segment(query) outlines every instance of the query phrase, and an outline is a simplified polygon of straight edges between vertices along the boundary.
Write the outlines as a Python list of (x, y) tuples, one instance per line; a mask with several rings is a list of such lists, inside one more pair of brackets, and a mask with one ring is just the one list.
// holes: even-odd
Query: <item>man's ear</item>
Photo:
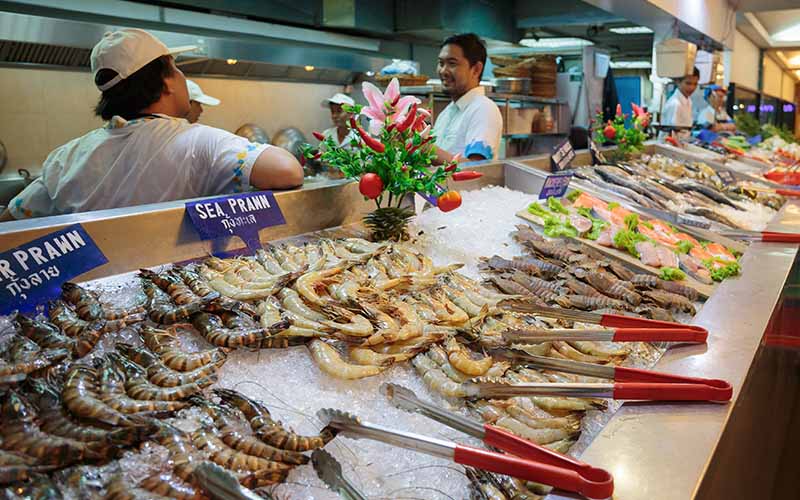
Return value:
[(471, 69), (480, 82), (481, 77), (482, 73), (483, 75), (484, 63), (479, 61), (474, 64)]

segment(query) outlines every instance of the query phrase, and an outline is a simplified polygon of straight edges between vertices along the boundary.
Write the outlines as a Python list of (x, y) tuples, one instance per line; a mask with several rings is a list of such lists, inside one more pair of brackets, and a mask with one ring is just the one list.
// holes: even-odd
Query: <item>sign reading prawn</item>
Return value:
[(243, 240), (249, 250), (253, 252), (262, 248), (259, 239), (259, 232), (262, 228), (285, 224), (285, 219), (272, 192), (253, 192), (187, 202), (185, 207), (192, 224), (202, 239), (209, 240), (232, 236), (236, 236)]
[(109, 261), (81, 225), (77, 224), (49, 234), (0, 254), (0, 314), (7, 314), (15, 310), (26, 312), (33, 311), (35, 306), (59, 295), (63, 283)]

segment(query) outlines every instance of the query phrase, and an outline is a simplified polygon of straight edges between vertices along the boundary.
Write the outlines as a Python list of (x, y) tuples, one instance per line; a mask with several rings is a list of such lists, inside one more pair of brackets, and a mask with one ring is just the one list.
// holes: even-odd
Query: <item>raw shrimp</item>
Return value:
[(455, 398), (465, 398), (474, 395), (470, 393), (467, 386), (452, 380), (428, 357), (424, 354), (419, 354), (412, 359), (412, 363), (427, 385), (433, 390), (445, 396)]
[(485, 374), (493, 364), (493, 360), (491, 356), (486, 356), (480, 360), (476, 360), (471, 357), (467, 349), (453, 338), (449, 338), (446, 342), (445, 345), (450, 363), (459, 371), (468, 375), (475, 376), (480, 376)]
[(281, 449), (300, 452), (321, 448), (335, 436), (328, 428), (322, 430), (318, 436), (302, 436), (284, 428), (273, 420), (267, 408), (262, 404), (230, 389), (214, 389), (213, 392), (224, 402), (230, 406), (238, 408), (249, 421), (252, 429), (260, 439), (266, 443)]
[(43, 348), (63, 348), (72, 351), (74, 347), (75, 340), (62, 334), (58, 327), (51, 323), (37, 320), (21, 314), (17, 314), (14, 319), (20, 325), (21, 333)]
[(139, 276), (152, 282), (168, 295), (177, 305), (184, 305), (195, 302), (201, 301), (201, 297), (195, 294), (192, 290), (183, 280), (180, 276), (170, 271), (164, 271), (157, 273), (147, 269), (140, 269)]
[(285, 288), (279, 292), (278, 296), (281, 300), (284, 308), (288, 311), (293, 312), (301, 317), (305, 318), (312, 321), (318, 322), (329, 319), (326, 316), (312, 309), (305, 304), (302, 299), (296, 291), (290, 288)]
[(198, 352), (188, 353), (181, 349), (178, 337), (174, 332), (174, 328), (163, 330), (148, 326), (144, 326), (140, 331), (141, 336), (147, 348), (159, 356), (162, 362), (171, 369), (182, 371), (190, 371), (210, 363), (217, 363), (226, 359), (226, 353), (216, 348)]
[(273, 461), (241, 452), (230, 447), (217, 437), (212, 431), (201, 428), (192, 435), (192, 441), (197, 448), (208, 451), (210, 460), (230, 470), (249, 471), (268, 471), (272, 472), (281, 471), (289, 471), (293, 466), (289, 464)]
[(369, 336), (374, 332), (374, 328), (368, 319), (359, 314), (355, 314), (343, 308), (336, 306), (324, 306), (322, 310), (329, 314), (329, 317), (345, 319), (346, 323), (325, 320), (320, 322), (323, 325), (350, 336), (363, 337)]
[(141, 481), (137, 487), (145, 489), (153, 494), (168, 498), (172, 498), (178, 500), (200, 500), (210, 498), (200, 490), (172, 473), (158, 473), (150, 476)]
[[(230, 329), (223, 326), (222, 320), (218, 316), (205, 313), (198, 313), (192, 317), (192, 322), (195, 327), (209, 342), (217, 346), (224, 347), (240, 347), (258, 344), (264, 337), (277, 332), (271, 332), (261, 328), (237, 329)], [(289, 327), (287, 322), (283, 327)]]
[(314, 360), (321, 370), (331, 376), (344, 379), (357, 379), (376, 375), (385, 370), (388, 366), (362, 365), (355, 365), (345, 362), (335, 348), (325, 342), (318, 339), (313, 339), (308, 346)]
[(394, 355), (379, 353), (370, 348), (360, 347), (351, 347), (348, 352), (350, 360), (360, 365), (386, 366), (410, 359), (423, 349), (424, 347), (413, 349), (408, 352)]
[(135, 363), (139, 364), (147, 370), (147, 378), (155, 384), (164, 387), (171, 387), (193, 383), (214, 373), (224, 362), (224, 360), (215, 363), (211, 363), (191, 371), (185, 372), (181, 372), (175, 371), (165, 366), (155, 354), (146, 349), (136, 347), (126, 343), (118, 342), (115, 347), (121, 353), (127, 358)]
[(74, 416), (92, 421), (96, 421), (113, 426), (127, 426), (136, 425), (135, 421), (106, 404), (100, 397), (97, 385), (97, 372), (91, 367), (80, 364), (74, 364), (68, 372), (61, 396), (64, 405)]
[(325, 287), (330, 280), (332, 276), (339, 274), (347, 268), (346, 266), (338, 266), (326, 270), (304, 273), (296, 282), (295, 287), (298, 293), (305, 299), (312, 304), (320, 306), (328, 303), (331, 299), (324, 299), (319, 295), (318, 290), (321, 287)]

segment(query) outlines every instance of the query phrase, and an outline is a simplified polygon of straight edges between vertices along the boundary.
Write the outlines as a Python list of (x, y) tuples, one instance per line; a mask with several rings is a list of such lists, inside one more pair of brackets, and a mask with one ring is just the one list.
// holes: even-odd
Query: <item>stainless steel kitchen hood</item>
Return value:
[(96, 23), (0, 11), (0, 65), (44, 65), (54, 67), (88, 67), (90, 50), (105, 32), (123, 27), (142, 27), (152, 32), (169, 46), (197, 45), (199, 50), (181, 56), (178, 62), (186, 73), (200, 75), (215, 75), (242, 78), (274, 79), (311, 82), (349, 84), (357, 73), (376, 72), (391, 60), (363, 52), (336, 46), (320, 45), (298, 40), (274, 39), (268, 37), (240, 36), (233, 34), (221, 36), (178, 31), (154, 29), (152, 23), (138, 23), (134, 20), (125, 24)]

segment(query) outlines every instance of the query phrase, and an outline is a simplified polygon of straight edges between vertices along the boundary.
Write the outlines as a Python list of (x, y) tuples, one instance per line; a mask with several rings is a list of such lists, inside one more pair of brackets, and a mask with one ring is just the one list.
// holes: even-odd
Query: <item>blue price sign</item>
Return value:
[(37, 305), (60, 295), (63, 283), (109, 261), (80, 224), (75, 224), (4, 252), (0, 253), (0, 314), (7, 314), (15, 310), (23, 312), (32, 312)]
[(547, 176), (545, 180), (542, 188), (539, 194), (539, 199), (545, 199), (552, 196), (558, 198), (562, 197), (566, 192), (572, 177), (572, 173), (563, 172), (565, 173), (559, 173)]
[(185, 203), (186, 211), (194, 227), (202, 239), (209, 240), (232, 236), (240, 237), (252, 252), (261, 248), (259, 237), (259, 232), (262, 228), (285, 224), (285, 219), (272, 192), (253, 192), (194, 201)]
[(568, 139), (566, 139), (558, 145), (551, 156), (551, 172), (559, 172), (568, 169), (572, 161), (576, 155), (572, 146)]

